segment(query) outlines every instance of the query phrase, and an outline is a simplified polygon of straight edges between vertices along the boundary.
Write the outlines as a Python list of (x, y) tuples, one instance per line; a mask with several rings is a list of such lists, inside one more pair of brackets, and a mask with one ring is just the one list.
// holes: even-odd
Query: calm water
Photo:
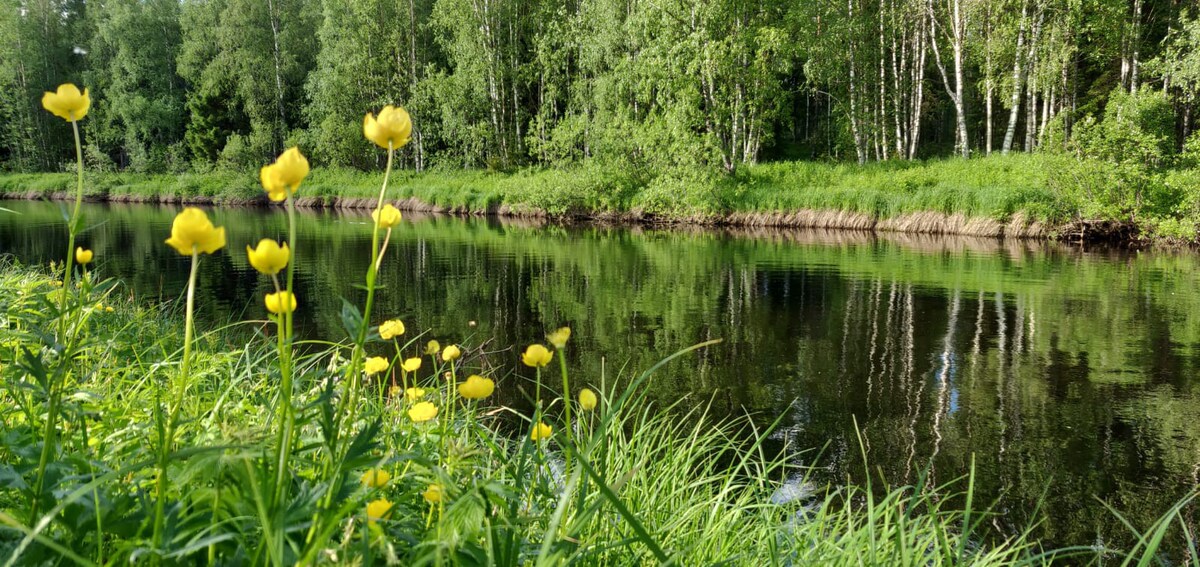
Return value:
[[(1041, 519), (1037, 535), (1051, 545), (1125, 542), (1123, 528), (1095, 497), (1108, 502), (1142, 528), (1194, 484), (1200, 474), (1200, 357), (1200, 258), (1190, 253), (1087, 250), (1051, 244), (852, 233), (759, 231), (725, 232), (560, 227), (410, 215), (393, 236), (382, 276), (385, 289), (372, 320), (401, 316), (412, 332), (473, 346), (492, 338), (472, 360), (501, 378), (501, 389), (522, 382), (513, 346), (541, 340), (545, 329), (571, 325), (574, 375), (598, 384), (603, 366), (610, 383), (685, 346), (717, 337), (725, 342), (668, 366), (651, 384), (653, 398), (669, 403), (688, 395), (697, 405), (711, 400), (718, 415), (752, 411), (764, 424), (783, 414), (777, 440), (816, 450), (798, 458), (818, 466), (826, 479), (862, 482), (865, 475), (854, 425), (858, 423), (868, 461), (893, 484), (915, 483), (922, 473), (941, 484), (966, 474), (974, 458), (978, 501), (997, 501), (995, 527), (1007, 531)], [(297, 277), (303, 333), (311, 337), (340, 338), (339, 297), (362, 304), (358, 288), (369, 252), (369, 217), (321, 211), (302, 215)], [(184, 288), (187, 261), (162, 244), (177, 208), (142, 205), (88, 205), (84, 243), (97, 251), (97, 270), (123, 279), (138, 298), (176, 300)], [(283, 216), (275, 211), (234, 209), (212, 211), (216, 223), (227, 227), (229, 248), (202, 261), (197, 302), (211, 323), (262, 317), (261, 298), (269, 282), (250, 269), (243, 248), (263, 237), (283, 238)], [(17, 215), (0, 212), (0, 250), (31, 264), (60, 258), (66, 240), (58, 203), (4, 202)]]

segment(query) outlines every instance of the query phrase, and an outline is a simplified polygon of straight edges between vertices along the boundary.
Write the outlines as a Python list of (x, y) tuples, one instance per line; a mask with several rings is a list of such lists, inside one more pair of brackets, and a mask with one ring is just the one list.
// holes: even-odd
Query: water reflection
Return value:
[[(1041, 519), (1036, 535), (1051, 545), (1125, 542), (1125, 530), (1095, 497), (1106, 500), (1144, 528), (1200, 477), (1200, 390), (1196, 381), (1200, 266), (1192, 254), (1089, 250), (1033, 242), (840, 232), (749, 229), (662, 231), (410, 216), (392, 240), (374, 320), (399, 316), (425, 339), (487, 345), (470, 353), (468, 363), (495, 375), (508, 403), (519, 403), (528, 377), (512, 348), (542, 339), (544, 331), (564, 323), (573, 326), (572, 363), (593, 387), (613, 384), (680, 348), (717, 337), (724, 343), (668, 365), (652, 382), (651, 396), (666, 404), (687, 396), (696, 403), (712, 402), (716, 414), (754, 413), (766, 423), (783, 414), (779, 438), (799, 448), (824, 448), (817, 462), (830, 480), (865, 481), (861, 453), (891, 484), (952, 481), (976, 466), (977, 501), (998, 500), (994, 525), (1012, 531)], [(296, 251), (301, 333), (324, 338), (340, 337), (339, 297), (362, 304), (357, 284), (368, 259), (369, 226), (358, 214), (327, 211), (305, 214)], [(163, 245), (175, 208), (127, 205), (92, 205), (83, 244), (97, 250), (96, 269), (122, 278), (139, 298), (174, 300), (183, 290), (187, 262)], [(212, 216), (229, 230), (229, 251), (204, 260), (197, 302), (210, 324), (264, 317), (259, 303), (269, 284), (251, 269), (241, 249), (263, 237), (281, 238), (285, 231), (281, 216), (253, 210), (217, 210)], [(21, 215), (0, 217), (0, 249), (28, 262), (45, 262), (60, 255), (65, 236), (56, 204), (10, 202)]]

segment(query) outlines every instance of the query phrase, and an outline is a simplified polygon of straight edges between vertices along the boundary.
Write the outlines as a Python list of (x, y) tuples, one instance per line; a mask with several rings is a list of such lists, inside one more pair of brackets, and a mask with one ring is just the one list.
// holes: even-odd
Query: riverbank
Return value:
[[(1048, 188), (1041, 157), (1024, 155), (963, 162), (951, 160), (916, 163), (889, 163), (864, 166), (799, 162), (747, 166), (731, 177), (688, 171), (653, 175), (592, 164), (564, 170), (529, 169), (511, 173), (472, 171), (397, 172), (388, 193), (401, 208), (414, 211), (646, 223), (793, 227), (965, 234), (983, 236), (1052, 236), (1065, 217)], [(237, 205), (267, 204), (255, 174), (219, 171), (204, 174), (154, 175), (87, 172), (85, 194), (91, 200)], [(306, 207), (373, 208), (381, 174), (315, 168), (302, 189), (298, 204)], [(0, 195), (10, 198), (67, 198), (75, 180), (71, 174), (0, 174)]]
[[(442, 213), (614, 222), (842, 229), (909, 233), (1080, 240), (1146, 241), (1158, 239), (1195, 240), (1195, 222), (1187, 217), (1166, 219), (1142, 214), (1136, 222), (1087, 203), (1088, 188), (1071, 187), (1070, 168), (1089, 167), (1069, 157), (1043, 154), (1022, 154), (963, 160), (956, 159), (859, 165), (810, 162), (784, 162), (744, 166), (733, 177), (691, 170), (649, 174), (588, 163), (568, 169), (526, 169), (513, 172), (438, 170), (421, 173), (402, 171), (394, 173), (388, 195), (403, 210)], [(87, 172), (84, 196), (95, 201), (176, 203), (224, 205), (268, 205), (254, 172), (217, 171), (171, 175)], [(315, 168), (303, 186), (297, 204), (302, 207), (365, 209), (373, 207), (381, 173)], [(69, 198), (75, 180), (72, 174), (9, 174), (0, 174), (0, 197), (28, 199)]]

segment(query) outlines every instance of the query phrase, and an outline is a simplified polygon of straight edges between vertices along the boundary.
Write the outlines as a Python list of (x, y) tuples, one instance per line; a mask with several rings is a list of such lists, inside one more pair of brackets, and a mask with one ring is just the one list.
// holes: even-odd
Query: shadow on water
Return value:
[[(569, 354), (577, 383), (612, 385), (684, 346), (721, 337), (725, 342), (670, 364), (651, 382), (649, 396), (663, 403), (711, 404), (716, 417), (751, 412), (764, 424), (784, 415), (775, 443), (820, 450), (817, 480), (865, 482), (855, 427), (857, 421), (871, 469), (893, 485), (915, 483), (923, 472), (932, 486), (963, 476), (976, 459), (976, 502), (996, 502), (994, 528), (1003, 535), (1040, 521), (1034, 535), (1046, 545), (1127, 545), (1126, 531), (1097, 498), (1110, 503), (1142, 530), (1200, 479), (1200, 382), (1196, 377), (1200, 351), (1200, 261), (1191, 253), (1088, 248), (1031, 241), (755, 228), (669, 229), (546, 225), (540, 222), (409, 215), (392, 238), (373, 321), (401, 316), (414, 337), (475, 345), (468, 364), (498, 378), (509, 403), (518, 403), (531, 374), (519, 364), (515, 347), (542, 340), (545, 331), (566, 323), (574, 329)], [(340, 297), (361, 305), (359, 283), (369, 255), (369, 218), (358, 212), (312, 211), (301, 214), (297, 251), (301, 333), (307, 337), (340, 338)], [(127, 290), (141, 300), (176, 300), (184, 289), (187, 261), (163, 245), (176, 207), (89, 204), (83, 244), (97, 251), (96, 270), (127, 282)], [(211, 216), (228, 230), (228, 249), (202, 262), (197, 304), (210, 324), (265, 318), (260, 301), (269, 284), (249, 267), (243, 248), (263, 237), (282, 238), (284, 216), (260, 209), (220, 209)], [(31, 264), (58, 259), (66, 237), (57, 203), (5, 202), (16, 213), (0, 215), (0, 250)], [(1041, 518), (1031, 513), (1044, 498)]]

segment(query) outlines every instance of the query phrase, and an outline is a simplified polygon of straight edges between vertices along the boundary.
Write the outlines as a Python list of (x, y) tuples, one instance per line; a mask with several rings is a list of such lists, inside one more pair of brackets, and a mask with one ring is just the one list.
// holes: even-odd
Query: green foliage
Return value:
[(1175, 160), (1174, 141), (1174, 121), (1170, 103), (1162, 92), (1145, 90), (1132, 94), (1118, 89), (1111, 95), (1102, 120), (1098, 122), (1089, 117), (1076, 124), (1066, 150), (1076, 156), (1076, 162), (1067, 161), (1054, 173), (1055, 185), (1081, 204), (1080, 215), (1084, 218), (1114, 219), (1132, 221), (1142, 216), (1160, 218), (1180, 214), (1183, 195), (1181, 188), (1164, 182), (1164, 173)]

